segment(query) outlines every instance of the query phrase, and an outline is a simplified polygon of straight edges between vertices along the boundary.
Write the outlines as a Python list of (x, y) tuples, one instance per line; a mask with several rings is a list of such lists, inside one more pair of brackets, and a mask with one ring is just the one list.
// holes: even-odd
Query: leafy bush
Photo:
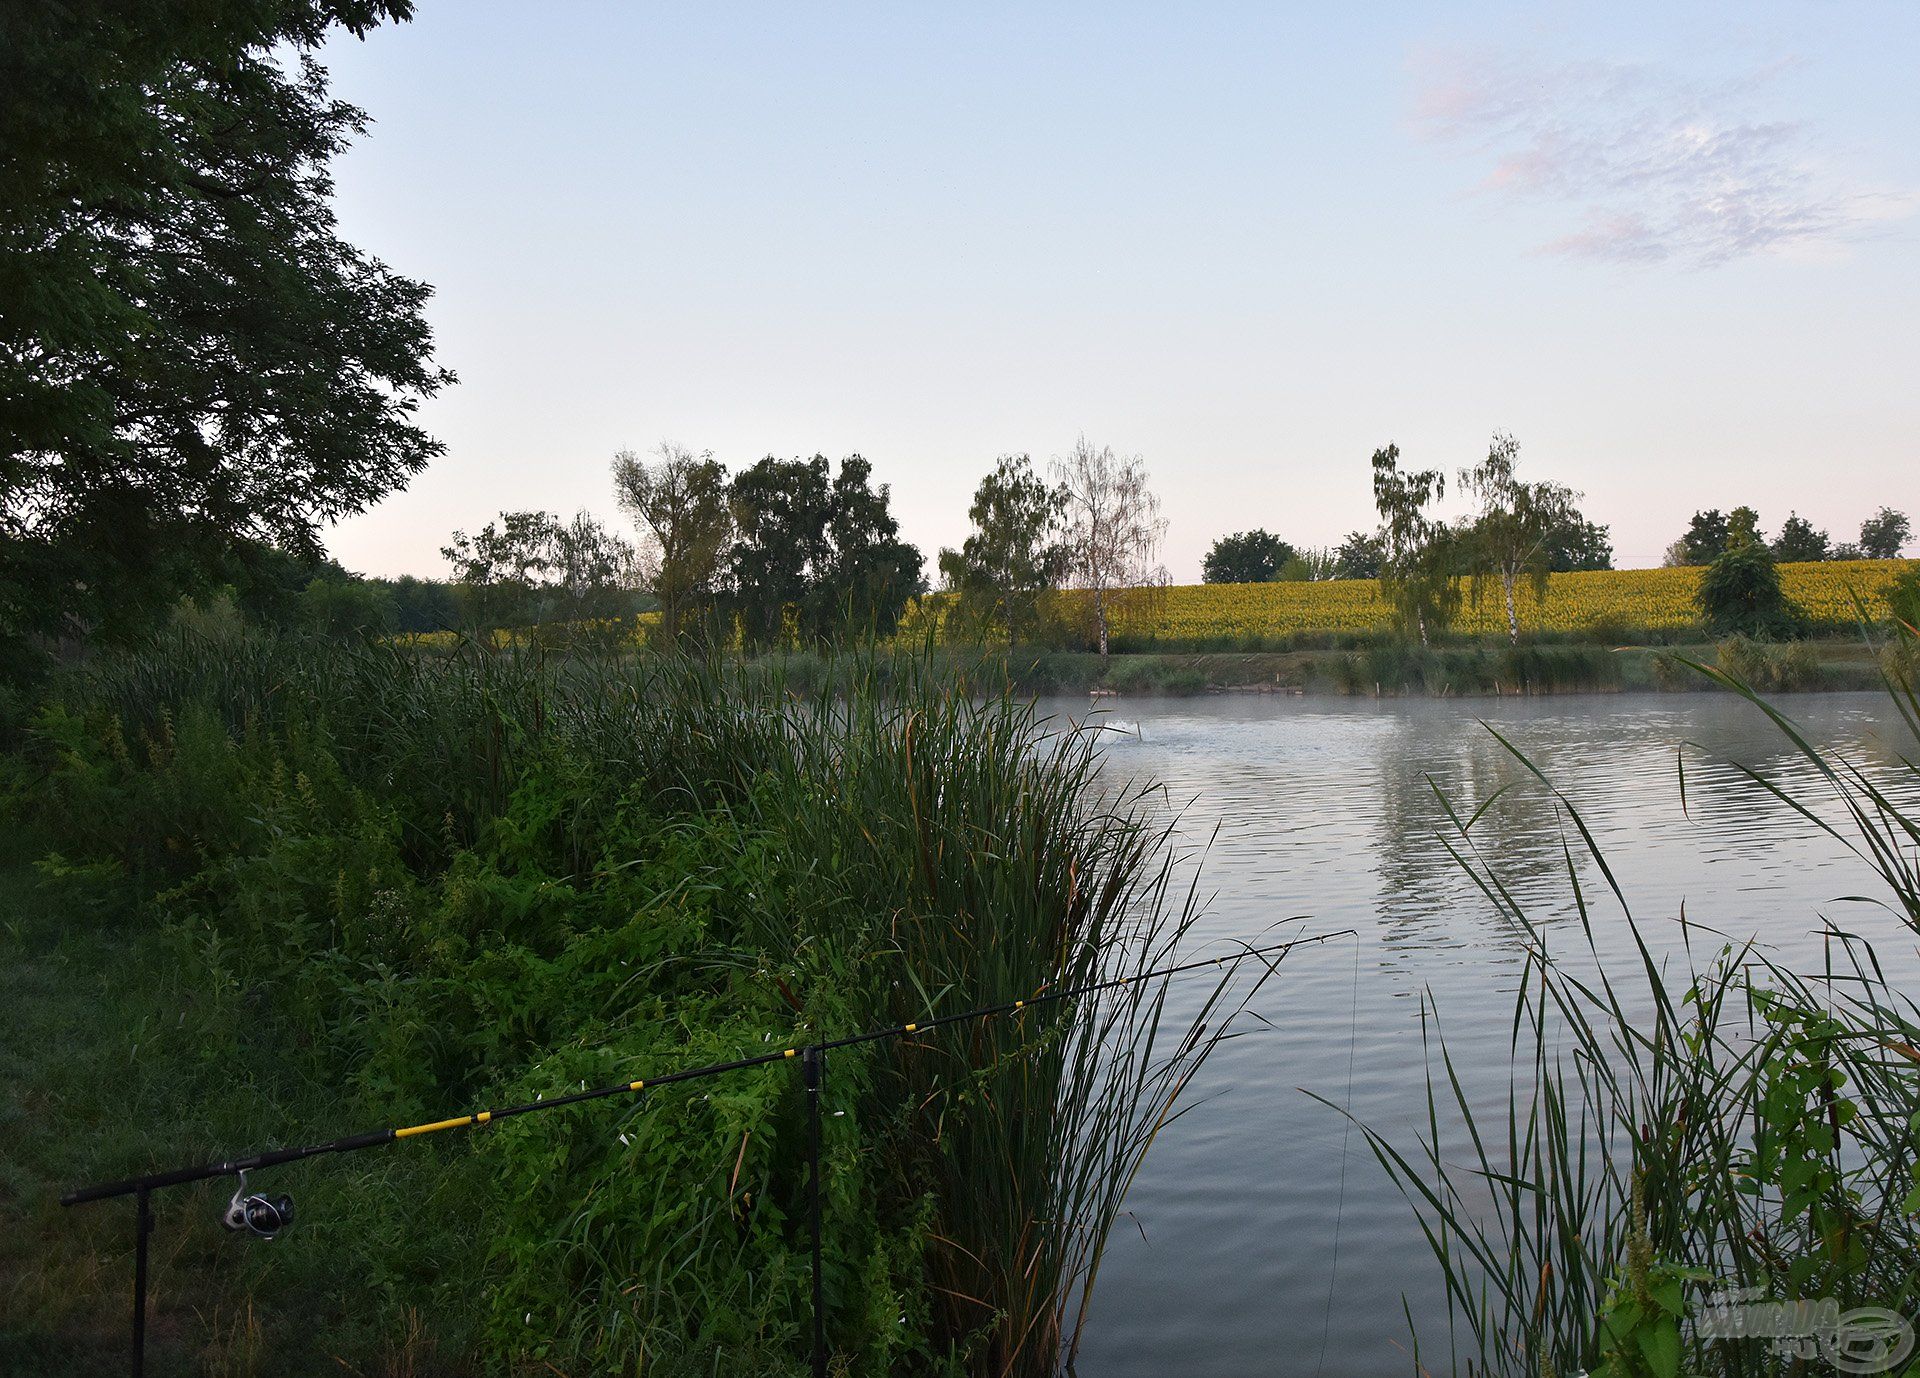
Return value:
[(1765, 544), (1756, 540), (1733, 544), (1720, 553), (1703, 571), (1695, 600), (1710, 630), (1723, 634), (1731, 632), (1747, 636), (1791, 637), (1800, 633), (1806, 620), (1785, 596), (1779, 572)]

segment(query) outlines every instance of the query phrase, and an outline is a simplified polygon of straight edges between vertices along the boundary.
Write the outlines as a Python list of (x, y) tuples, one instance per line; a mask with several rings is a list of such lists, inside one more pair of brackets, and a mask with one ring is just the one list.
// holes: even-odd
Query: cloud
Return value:
[(1593, 62), (1548, 64), (1526, 56), (1482, 51), (1432, 55), (1420, 61), (1415, 106), (1416, 125), (1436, 144), (1487, 166), (1477, 190), (1488, 195), (1572, 207), (1579, 227), (1539, 246), (1544, 253), (1619, 263), (1677, 262), (1705, 268), (1756, 255), (1827, 250), (1866, 235), (1874, 225), (1912, 213), (1913, 196), (1859, 184), (1819, 151), (1805, 123), (1757, 117), (1753, 107), (1781, 69), (1765, 69), (1730, 80), (1693, 83), (1652, 65)]

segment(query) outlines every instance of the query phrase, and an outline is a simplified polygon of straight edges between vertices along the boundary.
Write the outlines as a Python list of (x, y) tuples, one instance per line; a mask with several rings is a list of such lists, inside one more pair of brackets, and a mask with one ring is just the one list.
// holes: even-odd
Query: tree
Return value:
[(1765, 538), (1760, 528), (1757, 511), (1751, 507), (1742, 505), (1731, 510), (1727, 516), (1726, 548), (1753, 544), (1766, 545)]
[(640, 563), (633, 547), (583, 510), (567, 523), (553, 522), (550, 531), (551, 598), (542, 611), (545, 616), (580, 626), (606, 621), (630, 612)]
[(1148, 475), (1141, 457), (1118, 458), (1110, 447), (1095, 448), (1082, 435), (1065, 459), (1055, 462), (1056, 477), (1065, 494), (1062, 529), (1068, 579), (1076, 586), (1088, 591), (1094, 634), (1103, 665), (1108, 660), (1111, 616), (1117, 603), (1161, 579), (1155, 560), (1166, 525), (1159, 515), (1159, 502), (1148, 486)]
[(421, 579), (409, 575), (385, 582), (394, 611), (394, 627), (397, 631), (415, 633), (454, 629), (462, 619), (455, 586), (445, 581)]
[(1784, 563), (1824, 561), (1829, 558), (1829, 536), (1815, 527), (1795, 511), (1785, 521), (1778, 536), (1773, 543), (1772, 553), (1776, 561)]
[(1519, 627), (1515, 594), (1516, 583), (1523, 578), (1543, 597), (1551, 573), (1553, 538), (1582, 521), (1577, 509), (1579, 494), (1563, 485), (1544, 481), (1526, 482), (1516, 475), (1519, 446), (1511, 435), (1495, 433), (1485, 460), (1460, 472), (1461, 487), (1479, 502), (1479, 512), (1462, 541), (1473, 576), (1473, 591), (1477, 602), (1484, 579), (1496, 579), (1501, 587), (1511, 643), (1518, 644)]
[(388, 633), (395, 627), (397, 612), (392, 594), (385, 584), (346, 575), (329, 574), (313, 579), (302, 592), (299, 601), (304, 618), (310, 627), (326, 636), (357, 639), (377, 637)]
[(1429, 516), (1427, 508), (1444, 495), (1445, 477), (1441, 470), (1402, 471), (1398, 444), (1390, 444), (1372, 453), (1373, 493), (1381, 521), (1382, 556), (1379, 577), (1383, 597), (1393, 609), (1402, 629), (1417, 629), (1422, 645), (1429, 645), (1430, 631), (1443, 630), (1458, 607), (1459, 593), (1452, 566), (1453, 534), (1444, 523)]
[(687, 622), (717, 594), (734, 528), (726, 472), (708, 451), (696, 456), (687, 449), (664, 442), (656, 449), (657, 462), (649, 464), (631, 451), (621, 451), (613, 461), (614, 486), (620, 507), (634, 520), (642, 536), (641, 567), (644, 580), (659, 601), (663, 644), (678, 647), (687, 633)]
[(732, 591), (746, 643), (755, 646), (775, 646), (788, 642), (787, 611), (803, 606), (829, 553), (828, 532), (832, 494), (829, 461), (817, 454), (810, 459), (780, 460), (770, 455), (737, 474), (730, 484), (729, 499), (736, 535), (729, 558)]
[(1335, 550), (1327, 547), (1304, 547), (1297, 550), (1292, 560), (1283, 569), (1280, 577), (1283, 581), (1292, 577), (1291, 571), (1300, 570), (1299, 578), (1309, 582), (1320, 582), (1340, 577)]
[(361, 111), (328, 97), (326, 73), (312, 56), (336, 24), (360, 35), (382, 20), (409, 18), (408, 0), (212, 0), (201, 5), (11, 5), (0, 7), (0, 469), (0, 640), (88, 631), (118, 636), (148, 625), (179, 591), (207, 585), (227, 553), (246, 538), (315, 554), (321, 525), (365, 508), (406, 481), (442, 449), (413, 420), (420, 402), (454, 380), (432, 362), (426, 285), (398, 276), (336, 234), (329, 163), (366, 125)]
[(1726, 547), (1728, 532), (1727, 518), (1717, 509), (1708, 509), (1704, 511), (1697, 511), (1691, 519), (1687, 530), (1680, 539), (1685, 555), (1684, 564), (1707, 565)]
[(1291, 544), (1261, 528), (1219, 537), (1203, 560), (1203, 581), (1207, 583), (1257, 583), (1274, 581), (1297, 552)]
[(890, 635), (908, 601), (923, 588), (922, 557), (918, 549), (899, 540), (888, 488), (870, 486), (871, 464), (857, 454), (842, 460), (837, 478), (823, 455), (782, 461), (770, 456), (736, 475), (728, 491), (736, 535), (729, 558), (733, 593), (745, 640), (755, 646), (787, 645), (794, 635), (822, 642), (850, 633)]
[(1332, 577), (1340, 579), (1379, 579), (1385, 558), (1385, 545), (1380, 535), (1355, 531), (1349, 533), (1334, 551), (1333, 558), (1335, 572)]
[(1579, 571), (1604, 570), (1613, 568), (1613, 555), (1609, 527), (1586, 520), (1578, 512), (1571, 513), (1549, 533), (1547, 544), (1547, 559), (1550, 570), (1555, 573)]
[(592, 516), (583, 512), (567, 523), (544, 511), (507, 512), (472, 536), (457, 530), (441, 553), (454, 568), (456, 579), (467, 588), (473, 619), (486, 628), (533, 624), (551, 620), (574, 624), (609, 618), (625, 611), (630, 600), (635, 559), (631, 546), (611, 534)]
[(1863, 522), (1860, 529), (1859, 544), (1862, 556), (1869, 559), (1895, 559), (1909, 538), (1911, 533), (1909, 520), (1903, 513), (1883, 506), (1874, 515)]
[(883, 638), (892, 635), (910, 600), (924, 591), (923, 558), (918, 548), (899, 539), (897, 521), (890, 511), (890, 486), (871, 487), (871, 464), (857, 453), (844, 459), (832, 485), (827, 527), (829, 552), (811, 601), (813, 634), (822, 642), (847, 633)]
[(1009, 650), (1017, 643), (1021, 629), (1035, 621), (1040, 596), (1064, 576), (1065, 551), (1060, 542), (1060, 523), (1066, 501), (1064, 489), (1047, 483), (1033, 471), (1028, 455), (1001, 456), (977, 488), (968, 513), (974, 528), (958, 550), (942, 550), (939, 561), (942, 577), (958, 598), (963, 610), (984, 625), (993, 624), (1004, 630)]
[(1770, 548), (1760, 537), (1752, 508), (1736, 508), (1729, 516), (1726, 547), (1705, 569), (1695, 599), (1710, 630), (1719, 633), (1737, 633), (1750, 636), (1789, 636), (1797, 633), (1803, 620), (1785, 596)]
[(529, 622), (537, 617), (535, 588), (545, 581), (552, 566), (552, 517), (543, 511), (503, 512), (497, 522), (490, 522), (473, 536), (456, 530), (441, 553), (453, 568), (454, 578), (468, 590), (471, 614), (481, 627), (490, 628)]

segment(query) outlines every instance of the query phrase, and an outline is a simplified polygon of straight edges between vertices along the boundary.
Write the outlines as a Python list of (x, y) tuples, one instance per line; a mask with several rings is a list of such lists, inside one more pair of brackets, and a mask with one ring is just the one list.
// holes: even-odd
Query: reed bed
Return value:
[[(245, 1147), (210, 1132), (286, 1141), (509, 1097), (526, 1098), (761, 1049), (1147, 970), (1177, 948), (1194, 916), (1192, 891), (1176, 891), (1169, 825), (1139, 794), (1096, 783), (1096, 736), (1041, 720), (1029, 705), (893, 657), (851, 658), (803, 691), (764, 667), (465, 645), (439, 655), (300, 640), (179, 636), (67, 682), (7, 774), (6, 810), (52, 891), (87, 896), (86, 911), (205, 986), (234, 992), (222, 1031), (286, 1080), (330, 1089), (247, 1123), (180, 1112), (155, 1138), (117, 1144), (91, 1176)], [(776, 1068), (611, 1112), (583, 1109), (513, 1121), (395, 1170), (373, 1165), (331, 1218), (275, 1272), (256, 1254), (198, 1279), (228, 1313), (268, 1318), (251, 1344), (320, 1344), (275, 1317), (275, 1303), (327, 1316), (346, 1276), (388, 1278), (382, 1307), (484, 1367), (783, 1373), (801, 1367), (808, 1330), (800, 1100)], [(827, 1084), (828, 1302), (837, 1359), (852, 1371), (1041, 1375), (1072, 1357), (1108, 1232), (1141, 1159), (1264, 970), (1216, 984), (1197, 1019), (1168, 1023), (1161, 981), (832, 1056)], [(375, 1225), (437, 1174), (457, 1184), (460, 1226), (425, 1219), (401, 1234)], [(159, 1064), (146, 1074), (180, 1090), (206, 1080)], [(190, 1348), (193, 1326), (176, 1318), (156, 1327)], [(161, 1226), (205, 1239), (184, 1215)]]
[[(1912, 1371), (1891, 1346), (1920, 1307), (1920, 1008), (1884, 974), (1870, 934), (1823, 925), (1827, 957), (1818, 971), (1795, 970), (1754, 947), (1691, 929), (1680, 965), (1655, 953), (1573, 801), (1553, 791), (1567, 828), (1567, 885), (1582, 937), (1571, 952), (1550, 948), (1548, 926), (1518, 904), (1472, 830), (1482, 814), (1453, 814), (1449, 848), (1489, 902), (1529, 940), (1529, 958), (1511, 1023), (1513, 1072), (1504, 1110), (1489, 1111), (1433, 1022), (1426, 1023), (1429, 1066), (1426, 1129), (1412, 1144), (1363, 1125), (1375, 1155), (1412, 1205), (1447, 1286), (1449, 1317), (1415, 1326), (1421, 1368), (1478, 1374), (1745, 1375), (1799, 1373), (1815, 1357), (1849, 1372)], [(1748, 784), (1850, 847), (1874, 882), (1860, 912), (1893, 923), (1898, 940), (1920, 930), (1920, 820), (1913, 809), (1920, 759), (1907, 755), (1900, 781), (1889, 785), (1820, 750), (1782, 713), (1724, 670), (1696, 664), (1693, 671), (1750, 700), (1816, 772), (1823, 798), (1797, 797), (1750, 770)], [(1728, 1338), (1725, 1318), (1756, 1302), (1820, 1304), (1828, 1298), (1855, 1329), (1802, 1328), (1808, 1352), (1800, 1358), (1762, 1338)], [(1888, 686), (1911, 738), (1920, 744), (1920, 708), (1904, 657), (1890, 656)], [(1609, 971), (1594, 939), (1597, 925), (1626, 924), (1638, 962)], [(1604, 884), (1598, 896), (1584, 888), (1576, 856), (1586, 853)]]

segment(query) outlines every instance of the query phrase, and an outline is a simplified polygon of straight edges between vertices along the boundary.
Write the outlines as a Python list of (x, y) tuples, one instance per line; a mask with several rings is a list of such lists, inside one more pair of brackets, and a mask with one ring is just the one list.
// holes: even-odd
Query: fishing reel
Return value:
[(222, 1218), (223, 1226), (232, 1231), (249, 1233), (264, 1239), (271, 1239), (293, 1222), (294, 1205), (290, 1195), (267, 1196), (247, 1193), (245, 1171), (238, 1173), (238, 1185)]

